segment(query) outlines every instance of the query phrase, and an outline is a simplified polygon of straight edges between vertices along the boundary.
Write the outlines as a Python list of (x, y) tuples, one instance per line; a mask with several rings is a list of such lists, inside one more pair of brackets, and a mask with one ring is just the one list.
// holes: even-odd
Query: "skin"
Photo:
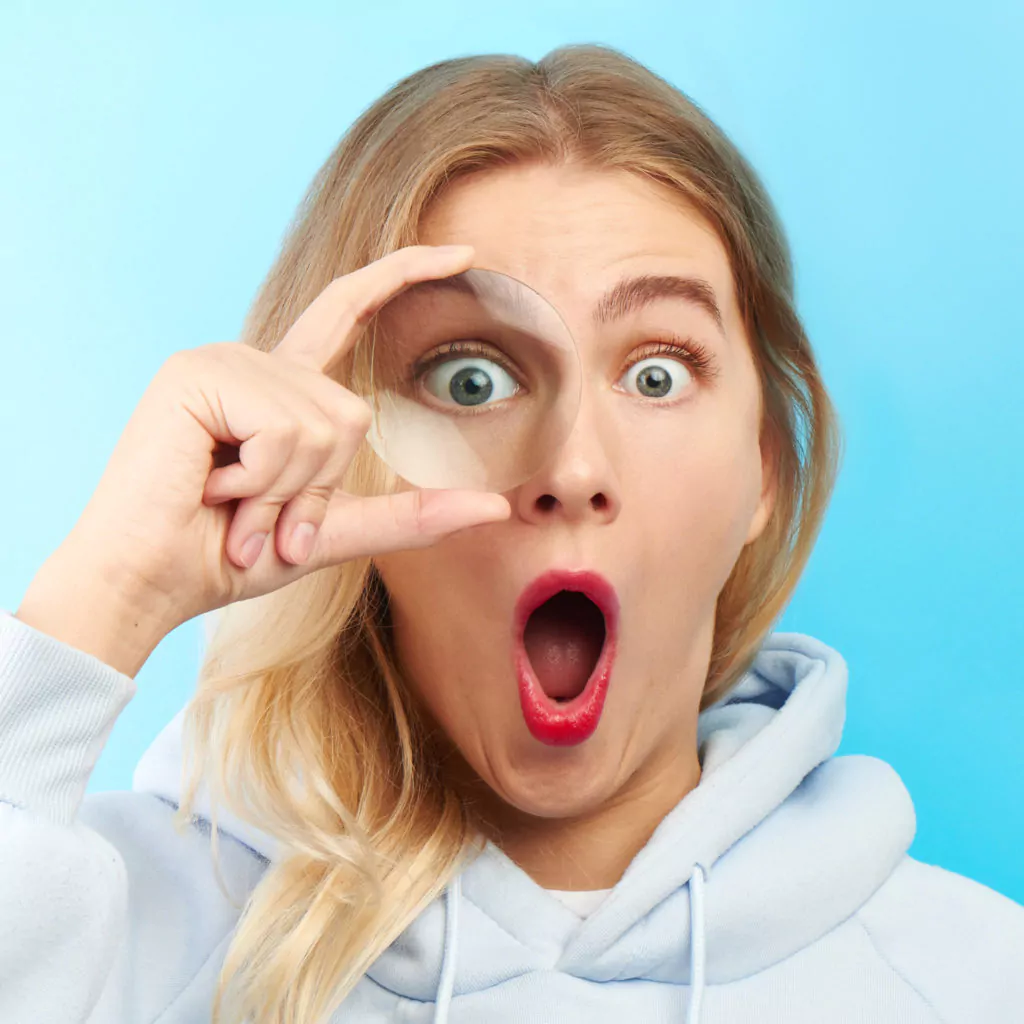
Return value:
[[(449, 747), (449, 774), (479, 815), (484, 832), (542, 887), (577, 890), (612, 887), (664, 817), (700, 780), (696, 733), (699, 702), (709, 669), (717, 598), (744, 546), (760, 536), (773, 506), (771, 463), (759, 444), (761, 397), (750, 345), (740, 317), (727, 254), (713, 229), (674, 192), (625, 171), (594, 170), (572, 165), (527, 165), (479, 172), (450, 185), (426, 212), (419, 239), (426, 244), (470, 243), (476, 250), (474, 265), (505, 272), (534, 288), (558, 309), (577, 341), (583, 370), (583, 396), (573, 434), (540, 472), (507, 494), (511, 518), (457, 533), (429, 548), (382, 555), (374, 560), (390, 595), (396, 652), (403, 673)], [(596, 569), (615, 586), (621, 606), (618, 652), (600, 725), (590, 738), (574, 747), (553, 747), (533, 739), (521, 714), (511, 652), (513, 605), (527, 583), (549, 568)], [(700, 307), (680, 298), (663, 299), (619, 321), (595, 327), (591, 314), (600, 296), (622, 278), (642, 274), (699, 275), (714, 287), (724, 327)], [(683, 386), (664, 400), (639, 396), (627, 365), (638, 347), (670, 330), (696, 339), (713, 354), (719, 374), (705, 382), (673, 356), (657, 357)]]

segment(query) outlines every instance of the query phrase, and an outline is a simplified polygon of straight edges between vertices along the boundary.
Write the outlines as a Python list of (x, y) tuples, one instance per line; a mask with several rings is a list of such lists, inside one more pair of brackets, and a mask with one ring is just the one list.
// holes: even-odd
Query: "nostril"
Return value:
[[(549, 512), (558, 505), (558, 499), (550, 494), (544, 494), (537, 498), (536, 503), (537, 507), (542, 511)], [(608, 498), (601, 492), (597, 492), (590, 500), (591, 507), (595, 510), (601, 512), (606, 511), (609, 506)]]

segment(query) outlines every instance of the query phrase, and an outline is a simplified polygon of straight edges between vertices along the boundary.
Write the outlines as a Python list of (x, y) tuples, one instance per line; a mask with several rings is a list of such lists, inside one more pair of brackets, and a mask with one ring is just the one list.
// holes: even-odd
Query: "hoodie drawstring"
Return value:
[(461, 879), (457, 875), (445, 890), (445, 931), (441, 973), (436, 997), (433, 1024), (447, 1024), (449, 1006), (453, 993), (457, 952), (458, 906), (461, 899)]
[(689, 880), (690, 892), (690, 944), (691, 950), (690, 973), (691, 990), (689, 1007), (686, 1018), (686, 1024), (699, 1024), (700, 1020), (705, 980), (706, 951), (704, 921), (704, 895), (705, 869), (699, 863), (694, 866), (694, 870)]
[[(690, 1001), (685, 1024), (699, 1024), (703, 997), (706, 954), (704, 926), (704, 893), (705, 871), (701, 864), (696, 864), (689, 881), (691, 893), (690, 905), (691, 987)], [(433, 1024), (447, 1024), (449, 1007), (453, 993), (457, 956), (458, 906), (461, 899), (461, 878), (457, 876), (445, 890), (445, 930), (440, 979), (436, 996)]]

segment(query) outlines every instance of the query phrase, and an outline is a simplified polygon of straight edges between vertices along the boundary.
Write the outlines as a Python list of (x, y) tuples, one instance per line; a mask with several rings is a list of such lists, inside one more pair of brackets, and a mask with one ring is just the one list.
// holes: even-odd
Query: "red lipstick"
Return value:
[[(521, 705), (525, 721), (532, 735), (540, 741), (553, 746), (577, 745), (591, 736), (599, 723), (615, 656), (619, 611), (619, 603), (614, 587), (598, 573), (586, 570), (552, 570), (541, 575), (527, 586), (517, 602), (514, 617), (514, 659)], [(524, 632), (532, 612), (562, 590), (582, 593), (599, 608), (604, 617), (605, 637), (601, 652), (582, 692), (571, 700), (560, 702), (548, 697), (538, 681), (525, 647)]]

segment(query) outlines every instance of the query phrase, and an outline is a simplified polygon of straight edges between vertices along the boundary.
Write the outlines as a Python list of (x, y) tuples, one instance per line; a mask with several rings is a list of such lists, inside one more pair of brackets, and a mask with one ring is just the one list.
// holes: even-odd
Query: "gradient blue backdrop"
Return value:
[[(0, 605), (14, 610), (36, 569), (74, 525), (147, 381), (172, 350), (232, 338), (309, 180), (353, 118), (396, 79), (431, 61), (472, 52), (515, 52), (534, 58), (565, 42), (604, 42), (620, 47), (684, 89), (729, 132), (762, 173), (789, 230), (798, 273), (799, 303), (847, 431), (845, 465), (819, 545), (781, 627), (813, 634), (842, 651), (850, 666), (849, 712), (841, 753), (868, 753), (889, 761), (906, 781), (919, 813), (913, 855), (970, 876), (1024, 902), (1024, 684), (1021, 677), (1024, 546), (1021, 536), (1024, 359), (1020, 323), (1024, 206), (1021, 192), (1024, 3), (688, 1), (684, 2), (519, 0), (513, 6), (469, 3), (289, 4), (291, 10), (250, 2), (219, 4), (217, 15), (190, 4), (151, 6), (5, 4), (0, 9), (0, 424), (2, 433)], [(199, 658), (198, 620), (170, 634), (138, 676), (139, 693), (121, 717), (91, 781), (91, 790), (126, 787), (139, 754), (190, 694)]]

